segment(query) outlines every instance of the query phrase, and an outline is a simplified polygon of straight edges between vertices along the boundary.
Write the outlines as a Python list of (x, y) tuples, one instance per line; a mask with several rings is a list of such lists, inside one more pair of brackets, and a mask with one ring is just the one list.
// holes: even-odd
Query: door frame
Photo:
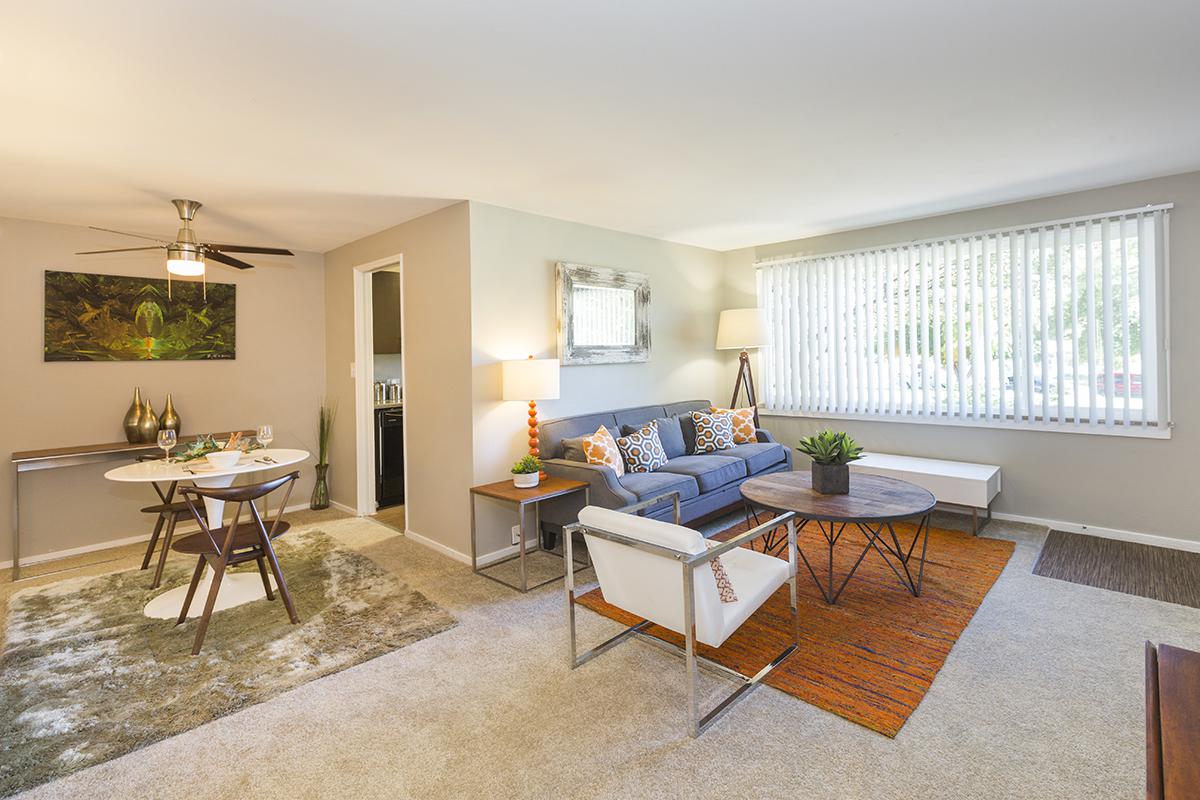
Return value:
[[(407, 384), (403, 343), (407, 341), (405, 326), (408, 318), (404, 311), (403, 254), (396, 254), (353, 267), (352, 273), (354, 285), (355, 349), (354, 372), (355, 396), (356, 456), (356, 512), (360, 517), (376, 513), (375, 460), (375, 414), (373, 396), (374, 368), (373, 336), (372, 273), (394, 266), (400, 275), (401, 341), (401, 385)], [(408, 415), (404, 414), (404, 461), (408, 464)], [(405, 499), (406, 511), (410, 504), (406, 469), (405, 476)]]

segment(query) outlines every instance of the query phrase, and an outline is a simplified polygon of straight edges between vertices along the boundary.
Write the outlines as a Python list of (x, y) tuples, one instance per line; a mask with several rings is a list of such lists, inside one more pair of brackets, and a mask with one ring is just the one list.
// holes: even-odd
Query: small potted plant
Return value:
[(849, 462), (861, 458), (862, 450), (848, 434), (826, 430), (812, 436), (801, 438), (798, 449), (812, 459), (811, 470), (813, 490), (825, 494), (849, 494)]
[(538, 486), (542, 467), (541, 461), (533, 455), (526, 455), (512, 465), (513, 483), (516, 488), (532, 488)]

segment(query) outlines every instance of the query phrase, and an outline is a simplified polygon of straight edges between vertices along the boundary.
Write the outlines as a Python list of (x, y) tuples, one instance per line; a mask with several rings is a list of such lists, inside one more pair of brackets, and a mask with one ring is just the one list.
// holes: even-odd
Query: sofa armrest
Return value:
[[(543, 466), (548, 475), (564, 479), (584, 481), (589, 484), (589, 504), (612, 509), (618, 509), (637, 502), (637, 497), (620, 485), (613, 470), (609, 467), (565, 459), (544, 459)], [(570, 494), (548, 500), (541, 503), (541, 520), (546, 527), (553, 531), (577, 520), (578, 514), (584, 505), (583, 493), (575, 492)]]
[(758, 442), (763, 443), (776, 443), (775, 439), (767, 429), (756, 428), (756, 437)]

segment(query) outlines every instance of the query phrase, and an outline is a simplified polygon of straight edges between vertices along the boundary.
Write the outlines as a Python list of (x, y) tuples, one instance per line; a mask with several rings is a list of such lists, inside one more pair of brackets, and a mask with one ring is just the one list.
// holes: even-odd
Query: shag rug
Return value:
[[(934, 528), (930, 532), (922, 595), (913, 598), (874, 550), (866, 556), (835, 605), (827, 604), (801, 561), (798, 576), (801, 646), (763, 681), (769, 685), (891, 738), (895, 737), (922, 700), (952, 648), (1008, 562), (1016, 543)], [(790, 643), (789, 593), (786, 583), (718, 649), (700, 645), (697, 653), (746, 675), (753, 675)], [(847, 527), (835, 551), (834, 566), (838, 585), (866, 543), (864, 535)], [(814, 524), (799, 533), (798, 542), (823, 580), (828, 548)], [(640, 619), (604, 602), (599, 588), (585, 594), (578, 602), (625, 625), (636, 624)], [(682, 636), (653, 625), (646, 632), (682, 647)], [(907, 544), (915, 531), (912, 525), (896, 524), (897, 533)], [(713, 537), (722, 540), (749, 529), (744, 522)]]
[[(175, 627), (172, 620), (149, 619), (141, 613), (147, 601), (165, 589), (149, 590), (149, 573), (138, 570), (71, 580), (19, 592), (11, 598), (5, 646), (0, 661), (0, 796), (6, 796), (193, 728), (323, 676), (338, 672), (453, 627), (457, 623), (448, 613), (362, 555), (339, 544), (316, 528), (294, 530), (279, 540), (276, 549), (301, 622), (292, 626), (280, 600), (262, 600), (214, 613), (200, 657), (190, 655), (197, 619)], [(162, 585), (168, 589), (189, 582), (195, 562), (190, 559), (169, 562)], [(243, 567), (258, 573), (252, 561)]]

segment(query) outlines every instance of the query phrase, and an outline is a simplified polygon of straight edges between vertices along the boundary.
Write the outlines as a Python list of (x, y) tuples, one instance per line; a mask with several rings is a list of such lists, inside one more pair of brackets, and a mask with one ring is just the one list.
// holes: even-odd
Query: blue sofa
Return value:
[[(757, 430), (757, 442), (743, 444), (713, 454), (695, 454), (690, 414), (694, 410), (706, 411), (712, 404), (705, 399), (663, 405), (626, 408), (547, 421), (539, 425), (540, 447), (547, 475), (588, 482), (591, 504), (616, 509), (672, 491), (680, 494), (682, 519), (685, 524), (718, 516), (741, 505), (740, 485), (748, 478), (792, 469), (792, 451), (775, 441), (766, 430)], [(661, 436), (669, 459), (665, 466), (652, 473), (627, 473), (619, 478), (610, 467), (586, 463), (578, 439), (595, 432), (602, 424), (617, 437), (656, 419), (665, 421), (659, 425), (668, 431)], [(564, 525), (574, 523), (583, 504), (582, 496), (575, 494), (542, 503), (541, 516), (544, 541), (551, 546)], [(672, 504), (662, 503), (640, 512), (657, 519), (671, 519)], [(675, 438), (673, 418), (679, 418), (680, 437)]]

